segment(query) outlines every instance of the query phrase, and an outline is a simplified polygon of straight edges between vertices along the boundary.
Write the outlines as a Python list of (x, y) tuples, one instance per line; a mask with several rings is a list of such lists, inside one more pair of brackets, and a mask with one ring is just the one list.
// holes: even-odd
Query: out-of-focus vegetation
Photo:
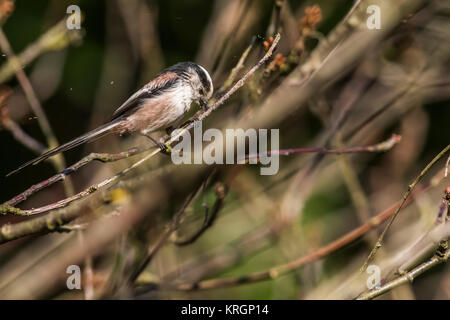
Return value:
[[(217, 93), (251, 43), (251, 50), (236, 81), (264, 55), (277, 31), (282, 36), (273, 60), (262, 66), (235, 95), (203, 122), (203, 128), (280, 128), (280, 149), (315, 147), (334, 149), (375, 145), (390, 138), (395, 132), (402, 140), (381, 152), (361, 152), (344, 154), (298, 153), (280, 157), (280, 172), (273, 176), (260, 176), (259, 165), (174, 166), (168, 157), (158, 155), (105, 188), (88, 189), (137, 162), (146, 153), (109, 163), (93, 162), (56, 183), (12, 205), (21, 209), (40, 208), (87, 189), (89, 194), (61, 209), (50, 210), (32, 217), (17, 216), (2, 207), (0, 245), (0, 298), (136, 298), (271, 299), (352, 299), (366, 291), (368, 274), (358, 272), (385, 225), (372, 218), (394, 207), (420, 172), (450, 141), (450, 5), (445, 1), (398, 0), (394, 1), (308, 0), (265, 1), (255, 0), (220, 0), (146, 1), (142, 0), (80, 1), (0, 1), (3, 32), (17, 57), (30, 56), (28, 63), (19, 63), (37, 96), (57, 140), (63, 143), (105, 122), (122, 102), (164, 68), (180, 61), (196, 61), (211, 73)], [(1, 100), (0, 203), (5, 203), (28, 188), (54, 175), (60, 164), (71, 165), (92, 152), (116, 153), (149, 142), (141, 137), (109, 137), (66, 152), (60, 162), (47, 161), (6, 179), (6, 174), (48, 147), (47, 139), (23, 89), (7, 53), (0, 57)], [(425, 174), (392, 226), (373, 263), (381, 268), (383, 282), (393, 281), (400, 266), (408, 271), (433, 257), (438, 241), (448, 239), (448, 225), (437, 217), (447, 203), (443, 197), (450, 180), (444, 177), (446, 154)], [(412, 284), (401, 284), (380, 297), (388, 299), (448, 299), (450, 295), (450, 267), (443, 263), (421, 274)], [(68, 16), (65, 9), (73, 4), (80, 6), (83, 18), (80, 30), (61, 30), (62, 40), (45, 49), (38, 39)], [(67, 265), (80, 265), (83, 275), (82, 290), (66, 290)], [(376, 224), (349, 241), (325, 252), (323, 247), (371, 221)], [(368, 5), (380, 5), (382, 30), (369, 30), (366, 25)], [(186, 245), (176, 244), (196, 233), (214, 213), (218, 214), (199, 237)], [(18, 133), (31, 138), (34, 149), (13, 134)], [(41, 226), (24, 224), (32, 220), (44, 222)], [(198, 110), (194, 106), (186, 120)], [(12, 241), (5, 235), (18, 234)], [(299, 262), (306, 255), (312, 260)], [(268, 272), (259, 279), (258, 272)]]

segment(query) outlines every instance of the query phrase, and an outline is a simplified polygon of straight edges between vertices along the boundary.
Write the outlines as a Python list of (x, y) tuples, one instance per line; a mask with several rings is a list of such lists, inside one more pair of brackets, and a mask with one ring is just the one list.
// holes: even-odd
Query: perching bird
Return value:
[(156, 77), (135, 93), (116, 110), (109, 122), (60, 146), (46, 152), (34, 159), (25, 163), (7, 175), (9, 176), (32, 164), (34, 165), (52, 156), (88, 142), (91, 142), (112, 133), (120, 134), (138, 132), (148, 137), (165, 152), (167, 146), (155, 140), (148, 134), (157, 130), (169, 127), (181, 119), (190, 108), (192, 102), (197, 102), (202, 108), (206, 108), (207, 102), (213, 93), (213, 84), (210, 76), (204, 68), (192, 62), (181, 62), (162, 71)]

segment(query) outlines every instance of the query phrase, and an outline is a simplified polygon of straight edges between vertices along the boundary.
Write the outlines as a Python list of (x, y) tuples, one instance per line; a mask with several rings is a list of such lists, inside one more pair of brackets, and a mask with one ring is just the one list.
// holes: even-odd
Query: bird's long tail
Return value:
[(7, 177), (16, 173), (26, 167), (30, 165), (34, 165), (50, 157), (78, 146), (85, 143), (91, 142), (97, 139), (105, 136), (113, 132), (116, 127), (120, 124), (120, 119), (116, 121), (110, 122), (95, 129), (66, 143), (48, 151), (37, 157), (36, 158), (25, 163), (13, 171), (12, 171), (6, 175)]

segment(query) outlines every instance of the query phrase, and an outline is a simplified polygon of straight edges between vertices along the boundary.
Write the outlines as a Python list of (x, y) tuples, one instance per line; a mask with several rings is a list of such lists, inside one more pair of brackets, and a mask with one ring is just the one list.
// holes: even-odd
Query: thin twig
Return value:
[(181, 220), (185, 213), (187, 208), (192, 201), (198, 194), (204, 183), (204, 181), (202, 181), (195, 191), (191, 192), (186, 199), (181, 207), (174, 216), (171, 223), (167, 229), (159, 239), (155, 245), (149, 249), (146, 257), (135, 271), (131, 275), (129, 279), (130, 283), (134, 282), (145, 269), (150, 262), (156, 254), (163, 246), (172, 234), (178, 227)]
[[(47, 117), (33, 88), (30, 81), (23, 70), (18, 59), (14, 53), (12, 48), (2, 28), (0, 26), (0, 48), (6, 55), (10, 61), (12, 61), (15, 71), (16, 76), (23, 90), (31, 108), (38, 120), (39, 125), (47, 141), (48, 148), (54, 148), (59, 145), (58, 141), (51, 127)], [(63, 170), (65, 166), (65, 161), (63, 155), (60, 154), (51, 160), (56, 170), (59, 171)], [(70, 180), (68, 180), (63, 182), (67, 195), (70, 195), (74, 193), (74, 189)]]
[(376, 297), (393, 289), (394, 288), (406, 283), (411, 283), (418, 276), (422, 274), (432, 268), (442, 263), (447, 261), (450, 256), (450, 250), (448, 250), (448, 243), (445, 239), (441, 244), (436, 252), (434, 256), (427, 261), (421, 264), (415, 268), (399, 277), (377, 288), (371, 290), (362, 294), (355, 299), (360, 300), (367, 300), (372, 299)]
[(385, 235), (402, 208), (410, 194), (417, 184), (434, 164), (444, 156), (450, 149), (450, 143), (436, 156), (427, 165), (420, 173), (416, 178), (408, 187), (408, 189), (404, 195), (403, 194), (403, 199), (389, 221), (387, 225), (381, 234), (376, 243), (362, 267), (360, 268), (360, 272), (364, 272), (370, 262), (374, 257), (381, 246)]
[[(139, 167), (162, 150), (158, 148), (146, 156), (129, 167), (123, 170), (111, 177), (106, 179), (99, 183), (95, 184), (72, 196), (51, 204), (37, 208), (23, 211), (26, 215), (32, 215), (40, 213), (44, 213), (52, 210), (62, 208), (77, 200), (83, 199), (84, 198), (111, 184), (130, 172)], [(199, 115), (195, 115), (190, 119), (195, 121), (192, 121), (177, 134), (166, 140), (166, 145), (169, 145), (175, 141), (186, 132), (194, 127), (197, 121), (202, 121), (227, 101), (230, 97), (233, 94), (244, 85), (247, 80), (271, 57), (280, 39), (280, 35), (278, 33), (271, 47), (260, 61), (238, 81), (235, 84), (231, 89), (209, 108)], [(8, 208), (4, 208), (6, 212), (8, 211)]]
[[(3, 205), (14, 206), (30, 197), (32, 195), (45, 188), (50, 186), (55, 183), (59, 181), (63, 181), (68, 175), (76, 171), (82, 167), (95, 160), (102, 162), (112, 162), (127, 158), (143, 152), (148, 150), (150, 147), (141, 148), (135, 147), (125, 151), (113, 154), (105, 153), (92, 153), (86, 156), (76, 163), (62, 171), (62, 172), (51, 177), (39, 183), (32, 186), (23, 192), (19, 194), (10, 200), (4, 203)], [(22, 211), (27, 212), (26, 209)]]
[(301, 153), (309, 153), (340, 154), (347, 153), (370, 152), (384, 152), (389, 150), (401, 141), (401, 136), (393, 134), (389, 139), (380, 143), (374, 145), (362, 147), (349, 147), (334, 149), (329, 149), (322, 147), (298, 148), (287, 149), (279, 150), (273, 150), (266, 152), (255, 154), (250, 154), (245, 157), (246, 160), (254, 158), (259, 158), (263, 156), (278, 155), (282, 155), (287, 156), (292, 154)]
[[(290, 272), (292, 272), (305, 265), (321, 259), (352, 242), (378, 226), (390, 217), (396, 213), (396, 207), (404, 200), (400, 200), (386, 210), (371, 219), (371, 220), (334, 241), (318, 249), (313, 252), (282, 265), (271, 268), (265, 271), (257, 272), (249, 275), (234, 277), (206, 280), (201, 281), (194, 283), (170, 284), (152, 282), (147, 285), (151, 288), (159, 288), (165, 290), (174, 290), (187, 291), (227, 287), (273, 279)], [(432, 185), (426, 185), (423, 189), (413, 192), (411, 197), (406, 200), (405, 205), (409, 205), (412, 201), (429, 190)]]
[(447, 177), (448, 173), (448, 169), (450, 162), (450, 156), (449, 156), (446, 162), (445, 168), (445, 172), (444, 176)]
[(45, 151), (46, 147), (25, 132), (15, 121), (10, 118), (8, 109), (6, 106), (6, 104), (13, 92), (13, 90), (7, 86), (0, 87), (0, 123), (2, 127), (11, 132), (11, 133), (16, 140), (34, 152), (40, 154)]
[(43, 153), (46, 149), (46, 147), (29, 135), (14, 121), (10, 118), (3, 118), (1, 121), (2, 126), (9, 131), (10, 131), (14, 138), (23, 145), (34, 152), (34, 153), (39, 154)]
[[(211, 212), (210, 213), (208, 209), (205, 215), (205, 220), (201, 228), (192, 235), (186, 239), (182, 240), (177, 240), (173, 243), (178, 246), (184, 246), (189, 245), (193, 243), (208, 229), (212, 226), (219, 212), (223, 206), (224, 199), (226, 195), (227, 191), (226, 187), (218, 183), (214, 188), (216, 192), (216, 199), (213, 205)], [(208, 213), (209, 217), (206, 216)]]
[(58, 22), (58, 23), (43, 34), (34, 42), (28, 46), (25, 50), (16, 56), (17, 60), (9, 60), (0, 67), (0, 83), (8, 81), (15, 73), (18, 65), (24, 67), (28, 65), (39, 56), (49, 51), (60, 50), (73, 43), (79, 42), (84, 34), (79, 30), (68, 30), (66, 23), (67, 19), (71, 19), (71, 17), (65, 17)]
[(8, 57), (13, 63), (15, 67), (16, 76), (24, 91), (30, 105), (32, 109), (38, 120), (38, 122), (42, 131), (47, 138), (48, 146), (52, 148), (58, 145), (57, 139), (54, 134), (47, 117), (45, 114), (35, 93), (19, 62), (12, 49), (7, 38), (2, 29), (0, 29), (0, 48)]
[[(440, 240), (447, 236), (441, 234), (442, 228), (447, 222), (450, 203), (450, 187), (447, 187), (442, 202), (435, 220), (434, 227), (429, 230), (417, 238), (407, 249), (403, 250), (400, 254), (406, 258), (399, 267), (396, 267), (396, 273), (401, 275), (424, 259), (429, 256), (430, 252), (438, 247), (436, 239)], [(381, 282), (382, 283), (386, 283), (394, 271), (395, 270), (388, 271)]]
[(243, 53), (235, 67), (233, 68), (230, 74), (222, 86), (217, 92), (215, 95), (220, 97), (222, 93), (226, 91), (233, 83), (237, 77), (239, 73), (243, 68), (246, 60), (247, 60), (249, 54), (253, 48), (255, 41), (256, 43), (257, 36), (253, 36), (251, 41), (249, 45)]

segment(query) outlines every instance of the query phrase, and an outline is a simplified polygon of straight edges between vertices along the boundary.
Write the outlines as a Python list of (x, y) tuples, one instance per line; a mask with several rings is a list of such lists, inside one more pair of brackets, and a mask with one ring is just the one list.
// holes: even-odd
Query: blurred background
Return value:
[[(69, 140), (105, 122), (119, 105), (161, 70), (180, 61), (195, 61), (211, 73), (216, 91), (215, 101), (265, 54), (278, 31), (282, 36), (273, 59), (263, 65), (246, 84), (221, 107), (205, 120), (202, 128), (280, 128), (280, 149), (314, 147), (333, 149), (375, 145), (387, 140), (392, 145), (350, 154), (297, 153), (280, 157), (280, 172), (273, 176), (259, 176), (259, 165), (221, 166), (174, 166), (168, 157), (159, 154), (110, 185), (63, 208), (47, 210), (32, 217), (19, 217), (9, 212), (0, 217), (0, 298), (69, 299), (133, 298), (144, 299), (353, 299), (367, 290), (368, 273), (357, 273), (385, 225), (375, 228), (368, 222), (378, 214), (389, 214), (423, 168), (449, 143), (450, 123), (450, 6), (448, 1), (376, 1), (328, 0), (306, 1), (213, 0), (153, 1), (135, 0), (87, 1), (0, 1), (1, 22), (0, 93), (1, 114), (0, 131), (0, 202), (23, 209), (40, 208), (76, 194), (118, 173), (144, 157), (145, 153), (110, 163), (92, 162), (62, 181), (13, 203), (7, 202), (31, 186), (45, 180), (92, 152), (114, 153), (150, 144), (144, 137), (109, 137), (69, 151), (62, 156), (5, 178), (6, 174), (51, 146)], [(448, 221), (445, 231), (435, 229), (446, 217), (437, 218), (446, 208), (445, 192), (450, 180), (444, 178), (446, 154), (427, 173), (387, 234), (386, 241), (373, 263), (380, 267), (383, 284), (395, 278), (395, 271), (402, 266), (409, 270), (432, 257), (440, 240), (448, 239)], [(448, 299), (450, 295), (450, 267), (442, 263), (421, 275), (412, 283), (402, 285), (380, 296), (385, 299)], [(66, 289), (66, 267), (73, 264), (81, 266), (82, 290)], [(77, 5), (81, 10), (81, 30), (69, 30), (66, 25), (68, 6)], [(367, 7), (373, 3), (381, 7), (381, 30), (369, 30)], [(371, 226), (346, 242), (321, 252), (324, 247), (362, 225)], [(199, 110), (195, 105), (185, 120)], [(258, 278), (259, 271), (268, 273)]]

